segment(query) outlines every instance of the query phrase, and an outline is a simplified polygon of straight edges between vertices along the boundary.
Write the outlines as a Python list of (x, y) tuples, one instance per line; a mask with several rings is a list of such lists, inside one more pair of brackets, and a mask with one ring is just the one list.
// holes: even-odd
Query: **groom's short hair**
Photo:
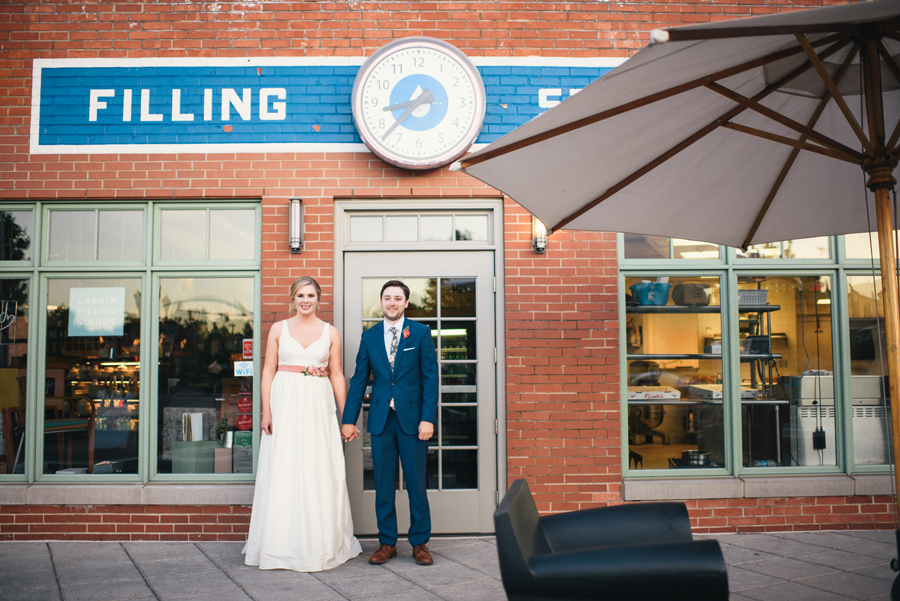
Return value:
[(402, 282), (398, 280), (391, 280), (386, 282), (383, 286), (381, 290), (381, 296), (383, 296), (385, 290), (390, 287), (398, 287), (402, 289), (405, 295), (406, 300), (409, 300), (410, 294), (410, 290), (407, 285)]

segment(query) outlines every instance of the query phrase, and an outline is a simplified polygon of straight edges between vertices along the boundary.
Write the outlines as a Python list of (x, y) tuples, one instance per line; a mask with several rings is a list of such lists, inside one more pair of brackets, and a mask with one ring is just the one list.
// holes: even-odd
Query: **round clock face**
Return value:
[(362, 66), (356, 77), (352, 93), (352, 109), (354, 121), (362, 139), (372, 152), (389, 163), (409, 169), (430, 169), (449, 164), (464, 154), (481, 131), (486, 108), (483, 82), (477, 70), (462, 52), (442, 41), (425, 37), (412, 37), (395, 41), (376, 51)]

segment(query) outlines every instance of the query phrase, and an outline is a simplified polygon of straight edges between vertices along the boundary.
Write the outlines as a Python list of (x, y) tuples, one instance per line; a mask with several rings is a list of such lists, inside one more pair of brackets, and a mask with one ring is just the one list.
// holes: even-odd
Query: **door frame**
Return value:
[[(343, 335), (346, 329), (344, 321), (345, 306), (344, 297), (344, 254), (350, 252), (473, 251), (492, 251), (494, 255), (494, 336), (496, 347), (495, 362), (496, 444), (495, 454), (496, 460), (495, 505), (499, 505), (500, 493), (506, 491), (507, 467), (505, 324), (504, 262), (503, 231), (504, 219), (502, 198), (424, 198), (418, 199), (334, 198), (334, 324)], [(349, 244), (349, 214), (363, 212), (387, 213), (395, 211), (442, 212), (440, 213), (475, 211), (490, 211), (490, 241), (486, 242), (375, 243)], [(344, 373), (349, 385), (350, 373)]]

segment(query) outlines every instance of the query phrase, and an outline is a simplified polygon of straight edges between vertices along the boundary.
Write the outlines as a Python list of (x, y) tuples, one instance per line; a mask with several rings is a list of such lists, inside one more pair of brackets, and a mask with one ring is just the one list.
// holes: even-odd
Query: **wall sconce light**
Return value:
[(303, 240), (303, 210), (302, 199), (298, 197), (290, 197), (289, 218), (289, 238), (290, 252), (294, 254), (298, 254), (302, 252)]
[(547, 228), (534, 214), (532, 217), (532, 243), (535, 254), (545, 254), (548, 239)]

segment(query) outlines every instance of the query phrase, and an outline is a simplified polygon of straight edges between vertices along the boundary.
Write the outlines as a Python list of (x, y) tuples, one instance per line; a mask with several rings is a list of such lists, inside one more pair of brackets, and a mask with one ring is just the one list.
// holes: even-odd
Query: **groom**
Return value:
[(437, 417), (438, 395), (438, 370), (435, 347), (429, 327), (405, 318), (404, 313), (409, 303), (409, 288), (401, 281), (391, 280), (383, 284), (380, 301), (385, 321), (363, 332), (342, 420), (342, 438), (350, 441), (358, 435), (356, 425), (371, 370), (373, 380), (367, 427), (370, 434), (376, 490), (376, 513), (380, 546), (368, 561), (382, 565), (397, 555), (396, 546), (398, 535), (395, 501), (395, 490), (398, 456), (404, 472), (410, 507), (410, 523), (408, 539), (413, 548), (413, 556), (417, 564), (430, 565), (434, 562), (426, 544), (430, 538), (431, 521), (426, 489), (426, 458), (429, 440), (433, 435)]

